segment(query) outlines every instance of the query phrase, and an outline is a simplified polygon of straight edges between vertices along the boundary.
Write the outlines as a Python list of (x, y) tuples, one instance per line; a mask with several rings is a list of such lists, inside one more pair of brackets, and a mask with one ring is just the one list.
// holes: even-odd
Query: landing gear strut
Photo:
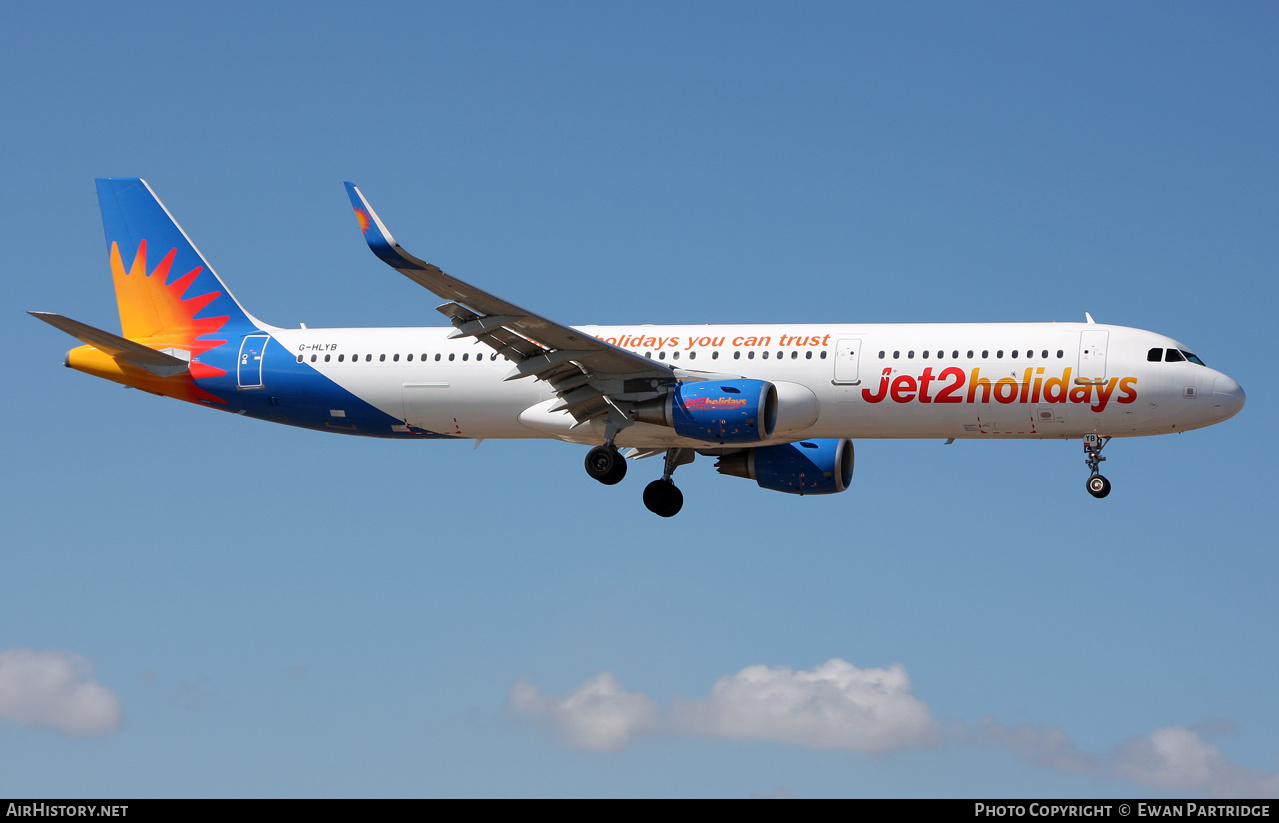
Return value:
[(652, 482), (646, 486), (643, 496), (644, 505), (652, 512), (662, 517), (672, 517), (681, 510), (683, 503), (683, 495), (670, 478), (677, 467), (693, 460), (696, 453), (691, 449), (670, 448), (666, 451), (664, 471), (661, 478)]
[(614, 442), (618, 432), (635, 422), (615, 407), (610, 404), (605, 424), (605, 444), (590, 449), (585, 461), (585, 469), (590, 476), (605, 485), (615, 485), (625, 477), (627, 469), (626, 460), (618, 452)]
[(1101, 455), (1102, 448), (1112, 439), (1108, 436), (1100, 436), (1093, 433), (1084, 435), (1084, 448), (1086, 455), (1086, 464), (1090, 470), (1090, 475), (1087, 481), (1086, 487), (1089, 493), (1096, 498), (1100, 499), (1105, 497), (1110, 493), (1111, 485), (1107, 479), (1099, 473), (1099, 465), (1108, 458)]

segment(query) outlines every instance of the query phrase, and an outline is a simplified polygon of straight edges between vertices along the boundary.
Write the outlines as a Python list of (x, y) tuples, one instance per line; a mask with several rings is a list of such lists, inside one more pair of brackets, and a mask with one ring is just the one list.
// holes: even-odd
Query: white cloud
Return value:
[(913, 746), (930, 745), (938, 741), (938, 726), (926, 704), (911, 695), (911, 683), (903, 667), (861, 669), (837, 657), (809, 671), (796, 671), (784, 666), (753, 665), (717, 680), (706, 699), (679, 704), (675, 713), (676, 725), (687, 730), (726, 737), (774, 740), (821, 748), (844, 748), (867, 752), (881, 752)]
[[(886, 669), (860, 669), (838, 658), (808, 671), (796, 672), (787, 667), (751, 666), (717, 680), (706, 699), (680, 702), (665, 717), (664, 727), (674, 732), (781, 741), (822, 748), (847, 748), (871, 753), (935, 743), (939, 730), (927, 706), (910, 694), (910, 681), (900, 664)], [(625, 691), (609, 672), (585, 680), (577, 689), (556, 698), (544, 695), (524, 678), (513, 686), (508, 704), (515, 712), (549, 719), (571, 745), (602, 750), (622, 747), (636, 734), (658, 728), (660, 715), (654, 702), (644, 694)]]
[(1097, 757), (1078, 750), (1060, 727), (1035, 724), (1026, 724), (1009, 728), (990, 718), (984, 718), (979, 733), (974, 739), (980, 745), (998, 746), (1013, 750), (1035, 765), (1045, 768), (1092, 773), (1097, 773), (1100, 764)]
[(817, 748), (838, 748), (874, 753), (939, 744), (944, 737), (957, 744), (996, 747), (1012, 751), (1040, 768), (1087, 774), (1103, 779), (1123, 779), (1153, 788), (1223, 797), (1279, 797), (1279, 773), (1246, 768), (1230, 762), (1221, 750), (1202, 736), (1222, 728), (1170, 726), (1114, 747), (1106, 756), (1080, 751), (1060, 727), (1028, 723), (1010, 728), (988, 717), (976, 728), (955, 724), (953, 733), (944, 735), (928, 706), (911, 694), (911, 683), (902, 665), (863, 669), (836, 658), (805, 672), (782, 666), (753, 665), (718, 679), (704, 699), (675, 702), (672, 708), (661, 712), (649, 696), (626, 691), (608, 671), (587, 679), (576, 689), (558, 697), (546, 696), (524, 678), (513, 686), (508, 704), (514, 712), (549, 720), (572, 746), (607, 751), (625, 746), (635, 735), (650, 731), (784, 742)]
[[(987, 717), (978, 733), (969, 738), (972, 743), (1009, 748), (1039, 767), (1094, 774), (1103, 778), (1128, 780), (1145, 786), (1183, 793), (1200, 793), (1217, 797), (1279, 797), (1279, 773), (1249, 769), (1230, 762), (1218, 747), (1204, 739), (1200, 732), (1183, 726), (1163, 727), (1142, 738), (1130, 740), (1116, 747), (1104, 758), (1082, 752), (1076, 748), (1061, 729), (1053, 726), (1025, 725), (1008, 728)], [(1221, 730), (1221, 723), (1205, 731)]]
[(609, 671), (585, 680), (578, 688), (559, 697), (545, 696), (524, 677), (513, 686), (509, 700), (510, 708), (519, 713), (544, 717), (551, 722), (570, 744), (583, 748), (599, 750), (612, 750), (622, 747), (637, 733), (650, 730), (656, 723), (657, 711), (653, 701), (644, 694), (627, 692)]
[(1157, 729), (1146, 737), (1130, 741), (1115, 749), (1112, 770), (1115, 776), (1125, 778), (1148, 786), (1176, 791), (1202, 792), (1217, 797), (1279, 797), (1279, 773), (1249, 769), (1230, 762), (1217, 746), (1203, 739), (1197, 732), (1182, 726), (1171, 726)]
[(39, 652), (26, 648), (17, 648), (0, 652), (0, 717), (28, 726), (49, 727), (68, 735), (81, 736), (105, 733), (117, 729), (122, 721), (120, 701), (113, 691), (93, 681), (93, 665), (81, 655), (59, 651)]

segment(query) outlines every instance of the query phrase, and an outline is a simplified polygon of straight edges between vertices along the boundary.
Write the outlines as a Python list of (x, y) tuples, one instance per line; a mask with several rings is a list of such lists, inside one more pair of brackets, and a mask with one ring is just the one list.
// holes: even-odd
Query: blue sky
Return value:
[[(1279, 13), (1272, 4), (429, 4), (173, 6), (126, 3), (80, 8), (12, 4), (1, 12), (4, 126), (10, 196), (0, 202), (0, 240), (8, 265), (9, 420), (0, 505), (0, 794), (14, 796), (1178, 796), (1279, 793), (1274, 396), (1269, 346), (1279, 261), (1279, 164), (1273, 146), (1279, 99)], [(253, 314), (279, 326), (442, 325), (433, 298), (367, 253), (340, 184), (356, 181), (406, 248), (511, 301), (569, 323), (1026, 321), (1096, 319), (1168, 333), (1245, 386), (1249, 406), (1226, 424), (1185, 435), (1116, 441), (1107, 450), (1111, 497), (1090, 499), (1078, 442), (859, 442), (853, 488), (833, 498), (794, 498), (715, 474), (705, 459), (679, 471), (685, 511), (663, 522), (639, 505), (651, 460), (609, 489), (584, 476), (581, 448), (547, 442), (371, 443), (256, 423), (131, 391), (59, 367), (70, 340), (21, 313), (44, 309), (110, 328), (117, 322), (92, 178), (144, 176)], [(832, 733), (857, 698), (876, 708), (876, 723)], [(765, 688), (790, 712), (774, 723), (749, 713)]]

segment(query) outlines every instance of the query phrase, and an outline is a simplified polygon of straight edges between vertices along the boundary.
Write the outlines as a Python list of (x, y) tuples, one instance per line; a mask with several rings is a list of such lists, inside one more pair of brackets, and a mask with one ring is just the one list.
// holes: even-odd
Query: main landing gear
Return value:
[(652, 482), (646, 486), (643, 495), (644, 504), (650, 511), (662, 517), (672, 517), (681, 510), (683, 503), (683, 494), (673, 483), (671, 477), (676, 468), (680, 465), (692, 462), (696, 453), (691, 449), (670, 448), (666, 451), (664, 471), (661, 478)]
[[(678, 466), (692, 462), (696, 453), (691, 449), (672, 448), (666, 450), (664, 470), (661, 478), (648, 484), (643, 493), (644, 505), (652, 512), (662, 517), (672, 517), (682, 509), (683, 495), (671, 480), (672, 474)], [(623, 479), (627, 470), (627, 462), (611, 442), (593, 448), (588, 452), (585, 462), (587, 473), (593, 478), (606, 485), (615, 485)]]
[(1097, 499), (1105, 498), (1110, 492), (1112, 483), (1099, 473), (1099, 465), (1108, 458), (1101, 455), (1102, 448), (1112, 439), (1108, 436), (1100, 436), (1094, 433), (1084, 435), (1084, 448), (1086, 455), (1086, 464), (1091, 471), (1086, 486), (1089, 493)]
[(614, 441), (619, 431), (633, 424), (632, 420), (610, 405), (606, 419), (606, 440), (604, 444), (593, 448), (588, 452), (585, 462), (586, 471), (594, 479), (605, 485), (615, 485), (625, 477), (627, 469), (626, 460), (620, 455), (615, 446)]
[(604, 445), (592, 448), (588, 453), (585, 462), (585, 467), (588, 474), (594, 479), (605, 485), (614, 485), (618, 483), (625, 477), (627, 469), (626, 461), (610, 441)]

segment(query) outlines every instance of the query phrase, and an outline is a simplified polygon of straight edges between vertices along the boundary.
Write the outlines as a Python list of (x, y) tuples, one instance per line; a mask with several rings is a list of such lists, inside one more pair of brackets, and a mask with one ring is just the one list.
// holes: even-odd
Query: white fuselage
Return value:
[[(815, 419), (801, 415), (780, 427), (769, 443), (809, 438), (1078, 438), (1090, 432), (1119, 437), (1160, 434), (1199, 428), (1228, 418), (1243, 406), (1243, 392), (1230, 377), (1193, 361), (1151, 361), (1152, 349), (1187, 351), (1178, 341), (1149, 331), (1092, 323), (1027, 323), (1019, 324), (907, 324), (576, 327), (583, 332), (683, 371), (766, 380), (779, 386), (782, 420), (787, 419), (787, 398), (815, 399)], [(531, 379), (504, 380), (513, 365), (473, 338), (448, 339), (449, 328), (386, 328), (378, 329), (271, 329), (273, 341), (343, 388), (409, 426), (466, 439), (550, 437), (581, 443), (603, 443), (604, 429), (599, 420), (577, 428), (567, 412), (548, 412), (556, 398), (549, 384)], [(659, 425), (637, 423), (618, 434), (617, 445), (657, 448), (706, 446)]]

